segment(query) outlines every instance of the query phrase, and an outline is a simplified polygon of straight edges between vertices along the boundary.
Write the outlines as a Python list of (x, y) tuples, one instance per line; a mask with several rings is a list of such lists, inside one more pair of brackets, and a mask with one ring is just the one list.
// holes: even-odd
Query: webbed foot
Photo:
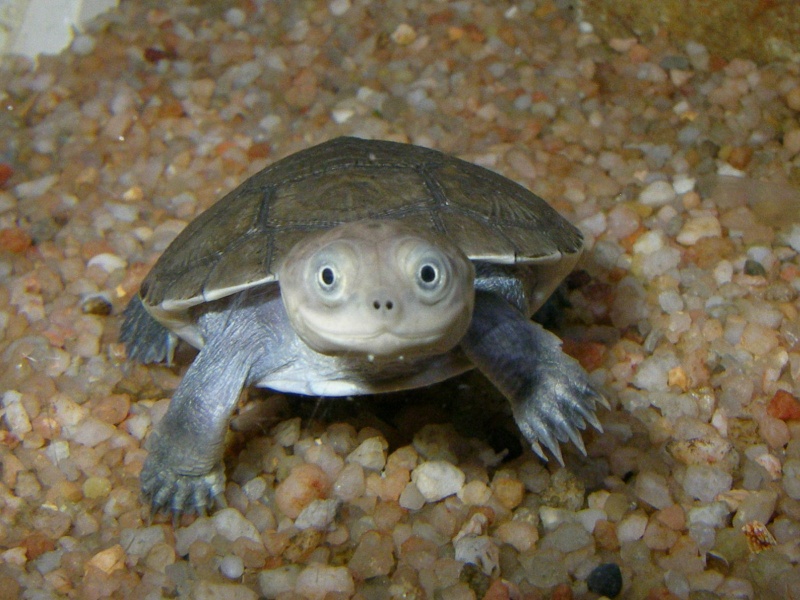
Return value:
[[(518, 426), (536, 454), (546, 459), (542, 446), (546, 447), (563, 466), (564, 463), (559, 444), (571, 441), (585, 456), (586, 450), (580, 433), (588, 424), (602, 432), (602, 427), (595, 413), (597, 404), (608, 405), (606, 401), (591, 384), (586, 373), (576, 360), (561, 353), (558, 361), (545, 361), (537, 364), (534, 371), (528, 374), (528, 389), (525, 395), (511, 401), (513, 413)], [(551, 335), (542, 329), (543, 334)]]
[(153, 514), (164, 511), (177, 515), (194, 513), (205, 514), (223, 495), (225, 484), (224, 470), (222, 464), (218, 464), (208, 473), (197, 475), (179, 473), (152, 454), (146, 460), (140, 476), (140, 481), (142, 493), (149, 503)]
[(468, 357), (509, 400), (517, 424), (536, 454), (546, 459), (542, 444), (563, 464), (559, 443), (571, 441), (585, 454), (585, 448), (579, 432), (589, 424), (601, 431), (601, 426), (595, 414), (596, 404), (608, 405), (605, 400), (593, 387), (587, 374), (577, 361), (562, 352), (559, 338), (527, 318), (498, 294), (485, 291), (477, 291), (471, 326), (461, 345)]

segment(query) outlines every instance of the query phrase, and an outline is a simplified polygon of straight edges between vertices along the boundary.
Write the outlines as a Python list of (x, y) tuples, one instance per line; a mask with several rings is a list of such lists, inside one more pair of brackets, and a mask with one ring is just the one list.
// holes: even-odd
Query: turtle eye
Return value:
[(420, 287), (426, 290), (432, 290), (436, 288), (439, 283), (440, 277), (440, 271), (437, 265), (429, 262), (427, 262), (420, 266), (417, 272), (417, 282)]
[(336, 287), (337, 279), (335, 268), (329, 265), (324, 265), (318, 270), (317, 279), (320, 288), (325, 291), (331, 291)]

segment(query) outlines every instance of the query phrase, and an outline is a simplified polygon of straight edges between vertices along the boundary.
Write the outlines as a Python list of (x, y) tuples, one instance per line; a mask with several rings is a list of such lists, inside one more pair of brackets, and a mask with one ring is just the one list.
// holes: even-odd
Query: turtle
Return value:
[(561, 339), (529, 318), (574, 267), (583, 247), (582, 233), (541, 198), (516, 183), (488, 169), (429, 148), (392, 141), (339, 137), (290, 155), (256, 173), (189, 223), (161, 255), (125, 309), (120, 337), (130, 359), (145, 363), (170, 362), (180, 339), (199, 349), (147, 443), (149, 451), (140, 476), (141, 488), (153, 511), (206, 512), (224, 491), (223, 445), (231, 417), (244, 387), (255, 386), (293, 394), (328, 397), (373, 394), (427, 386), (477, 367), (509, 401), (517, 425), (535, 453), (546, 459), (543, 445), (563, 464), (559, 443), (571, 441), (585, 454), (580, 432), (589, 424), (601, 431), (595, 410), (606, 401), (578, 362), (561, 351)]

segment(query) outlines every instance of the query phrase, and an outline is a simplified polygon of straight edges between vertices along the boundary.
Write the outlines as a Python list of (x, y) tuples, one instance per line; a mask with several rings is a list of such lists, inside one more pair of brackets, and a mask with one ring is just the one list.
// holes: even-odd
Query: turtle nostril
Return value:
[(377, 299), (373, 301), (372, 305), (375, 310), (381, 310), (384, 306), (386, 310), (392, 310), (394, 306), (393, 302), (390, 300), (388, 300), (383, 303)]

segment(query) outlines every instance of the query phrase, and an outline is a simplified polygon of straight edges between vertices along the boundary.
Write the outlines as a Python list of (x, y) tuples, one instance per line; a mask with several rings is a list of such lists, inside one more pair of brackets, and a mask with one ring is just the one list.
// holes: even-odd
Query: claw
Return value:
[(548, 460), (540, 444), (535, 440), (531, 441), (529, 438), (529, 443), (534, 453), (538, 456), (543, 460)]
[(593, 428), (602, 433), (603, 429), (601, 424), (595, 413), (591, 411), (586, 411), (583, 415), (586, 420)]
[(587, 453), (582, 437), (577, 429), (571, 429), (567, 432), (572, 442), (579, 450), (585, 457)]
[(557, 460), (559, 464), (563, 467), (565, 464), (560, 447), (559, 443), (554, 443), (553, 447), (548, 445), (548, 448)]
[(562, 466), (564, 463), (560, 448), (560, 445), (557, 439), (550, 430), (543, 427), (541, 427), (538, 433), (539, 439), (544, 445), (556, 458)]

